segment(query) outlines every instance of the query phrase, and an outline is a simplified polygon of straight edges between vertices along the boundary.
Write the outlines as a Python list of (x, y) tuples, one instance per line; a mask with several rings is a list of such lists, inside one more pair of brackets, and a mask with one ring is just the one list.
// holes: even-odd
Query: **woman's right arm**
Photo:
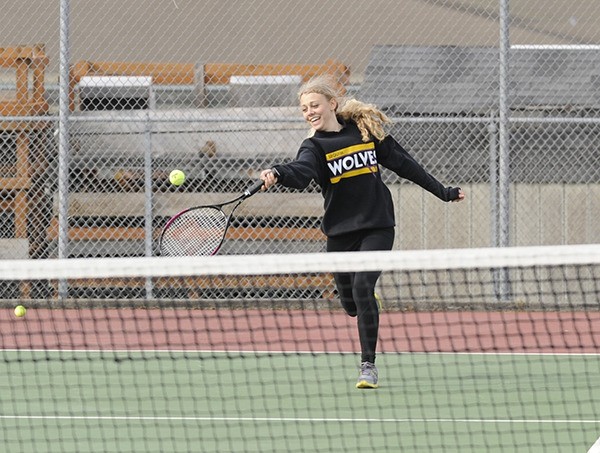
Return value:
[(289, 188), (302, 189), (306, 188), (313, 179), (318, 180), (318, 172), (319, 164), (318, 159), (314, 151), (309, 148), (301, 147), (294, 161), (284, 164), (280, 164), (274, 165), (271, 169), (263, 170), (260, 175), (260, 179), (264, 180), (266, 189), (277, 183)]

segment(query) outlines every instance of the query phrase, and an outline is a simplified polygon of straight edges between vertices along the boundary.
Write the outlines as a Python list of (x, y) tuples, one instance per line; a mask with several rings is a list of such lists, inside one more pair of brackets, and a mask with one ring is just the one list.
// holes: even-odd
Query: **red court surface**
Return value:
[[(121, 309), (44, 309), (30, 308), (25, 318), (16, 318), (10, 309), (0, 310), (0, 349), (164, 350), (189, 350), (275, 352), (355, 352), (359, 350), (355, 319), (347, 316), (341, 311), (286, 310)], [(380, 338), (378, 350), (385, 353), (413, 352), (520, 353), (600, 353), (600, 312), (454, 312), (383, 312), (380, 319)]]

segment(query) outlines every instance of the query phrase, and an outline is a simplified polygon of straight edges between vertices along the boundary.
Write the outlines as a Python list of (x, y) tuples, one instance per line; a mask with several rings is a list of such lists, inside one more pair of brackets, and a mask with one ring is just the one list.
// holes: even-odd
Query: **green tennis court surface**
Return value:
[(0, 364), (1, 382), (0, 413), (6, 451), (66, 452), (105, 451), (181, 452), (185, 451), (254, 452), (322, 451), (327, 452), (378, 451), (426, 452), (431, 451), (458, 452), (585, 452), (600, 435), (600, 356), (591, 354), (383, 354), (379, 356), (380, 388), (376, 390), (358, 390), (353, 387), (357, 373), (356, 355), (347, 354), (133, 351), (55, 351), (3, 350)]

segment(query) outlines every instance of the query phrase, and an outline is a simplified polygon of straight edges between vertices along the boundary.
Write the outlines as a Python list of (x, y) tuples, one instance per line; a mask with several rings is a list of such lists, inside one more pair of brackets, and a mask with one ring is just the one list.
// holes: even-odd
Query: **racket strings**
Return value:
[(188, 211), (175, 218), (166, 230), (162, 238), (161, 247), (163, 255), (172, 256), (206, 256), (214, 254), (220, 246), (225, 234), (227, 227), (227, 218), (223, 211), (216, 208), (208, 207)]

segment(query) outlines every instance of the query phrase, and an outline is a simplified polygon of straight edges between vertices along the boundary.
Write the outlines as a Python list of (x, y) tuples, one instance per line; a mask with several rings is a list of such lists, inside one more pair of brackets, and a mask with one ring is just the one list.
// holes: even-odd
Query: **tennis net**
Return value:
[[(0, 261), (0, 287), (3, 307), (0, 323), (0, 412), (2, 440), (8, 451), (258, 451), (262, 452), (443, 451), (448, 452), (585, 451), (600, 437), (600, 246), (594, 245), (283, 255), (224, 256), (184, 258), (130, 258)], [(355, 389), (360, 359), (356, 318), (347, 316), (337, 298), (332, 272), (382, 272), (376, 289), (381, 299), (377, 353), (380, 387), (374, 390)], [(12, 309), (22, 303), (28, 312), (17, 318)]]

